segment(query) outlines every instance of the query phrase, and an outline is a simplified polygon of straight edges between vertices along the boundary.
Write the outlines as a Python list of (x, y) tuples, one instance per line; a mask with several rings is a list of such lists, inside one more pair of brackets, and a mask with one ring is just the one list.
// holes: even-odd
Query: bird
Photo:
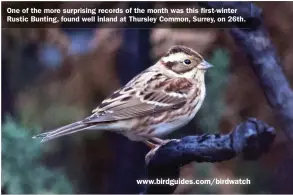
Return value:
[(42, 142), (50, 140), (66, 135), (86, 130), (100, 130), (116, 132), (125, 136), (132, 141), (144, 142), (150, 149), (167, 142), (160, 138), (182, 127), (191, 121), (199, 110), (202, 105), (206, 95), (205, 76), (206, 71), (214, 65), (209, 63), (196, 51), (188, 47), (181, 45), (175, 45), (170, 48), (157, 62), (136, 76), (125, 85), (111, 94), (94, 109), (90, 115), (82, 120), (73, 123), (35, 136), (32, 138), (40, 138)]

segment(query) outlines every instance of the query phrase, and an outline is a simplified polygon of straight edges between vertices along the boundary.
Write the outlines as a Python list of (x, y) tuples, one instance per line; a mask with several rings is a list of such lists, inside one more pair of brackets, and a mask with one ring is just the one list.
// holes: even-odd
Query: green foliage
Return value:
[(228, 71), (229, 57), (228, 52), (223, 49), (217, 49), (213, 54), (212, 58), (208, 61), (215, 66), (207, 72), (206, 79), (206, 92), (207, 94), (204, 102), (202, 107), (196, 117), (197, 121), (197, 124), (199, 124), (201, 129), (206, 132), (218, 132), (218, 128), (219, 124), (224, 108), (224, 103), (223, 99), (227, 82), (228, 82)]
[(34, 140), (28, 130), (22, 127), (11, 119), (8, 119), (2, 126), (2, 182), (1, 187), (6, 189), (6, 193), (19, 194), (27, 193), (31, 194), (40, 193), (73, 193), (71, 185), (61, 170), (50, 170), (41, 163), (40, 160), (43, 152), (39, 140)]

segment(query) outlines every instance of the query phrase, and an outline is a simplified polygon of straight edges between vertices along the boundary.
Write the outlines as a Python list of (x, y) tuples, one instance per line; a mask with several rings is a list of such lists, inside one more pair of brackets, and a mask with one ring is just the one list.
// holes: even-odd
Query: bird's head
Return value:
[(167, 69), (168, 72), (175, 76), (189, 78), (189, 79), (204, 78), (204, 75), (207, 69), (208, 69), (214, 66), (210, 64), (204, 60), (202, 56), (192, 49), (184, 46), (178, 45), (179, 46), (174, 46), (170, 48), (166, 54), (160, 59), (159, 64), (161, 66), (165, 66), (163, 67)]

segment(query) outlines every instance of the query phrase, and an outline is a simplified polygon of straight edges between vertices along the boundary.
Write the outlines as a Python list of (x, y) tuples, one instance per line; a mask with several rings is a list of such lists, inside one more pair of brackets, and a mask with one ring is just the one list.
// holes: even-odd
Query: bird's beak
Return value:
[(199, 69), (205, 70), (210, 68), (215, 66), (213, 66), (213, 65), (204, 60), (196, 67)]

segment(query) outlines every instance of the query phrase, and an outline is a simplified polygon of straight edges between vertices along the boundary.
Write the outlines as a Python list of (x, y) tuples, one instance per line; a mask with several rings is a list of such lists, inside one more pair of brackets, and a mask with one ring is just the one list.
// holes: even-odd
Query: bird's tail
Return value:
[(41, 139), (41, 142), (43, 142), (60, 137), (66, 135), (70, 134), (87, 129), (91, 127), (96, 126), (94, 125), (86, 124), (81, 121), (80, 121), (73, 123), (56, 129), (51, 131), (40, 134), (33, 137), (34, 139), (39, 138)]

